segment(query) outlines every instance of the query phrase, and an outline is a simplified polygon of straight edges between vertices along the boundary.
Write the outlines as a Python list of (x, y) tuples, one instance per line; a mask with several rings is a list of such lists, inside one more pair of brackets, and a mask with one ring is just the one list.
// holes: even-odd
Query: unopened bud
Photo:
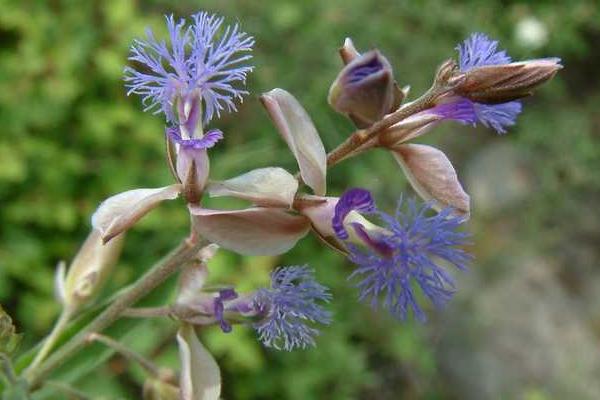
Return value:
[(62, 293), (58, 293), (64, 305), (71, 313), (92, 301), (102, 288), (113, 269), (119, 257), (123, 242), (124, 235), (117, 236), (104, 245), (102, 239), (100, 232), (94, 228), (89, 235), (72, 262), (64, 280), (64, 285), (56, 284)]
[(494, 65), (475, 67), (464, 73), (464, 78), (455, 90), (456, 93), (476, 102), (490, 104), (503, 103), (531, 95), (534, 89), (552, 78), (562, 67), (558, 58), (548, 58), (518, 62), (501, 65)]
[(22, 336), (16, 333), (16, 329), (13, 323), (12, 319), (4, 310), (0, 304), (0, 353), (8, 354), (12, 354), (17, 348)]
[(179, 388), (167, 382), (162, 381), (157, 379), (148, 379), (143, 386), (143, 400), (177, 400), (181, 399), (180, 394)]
[(389, 113), (396, 102), (396, 94), (401, 91), (396, 88), (390, 63), (379, 51), (373, 50), (357, 57), (344, 67), (330, 88), (328, 102), (337, 111), (347, 115), (359, 126), (366, 127), (383, 118), (385, 114)]

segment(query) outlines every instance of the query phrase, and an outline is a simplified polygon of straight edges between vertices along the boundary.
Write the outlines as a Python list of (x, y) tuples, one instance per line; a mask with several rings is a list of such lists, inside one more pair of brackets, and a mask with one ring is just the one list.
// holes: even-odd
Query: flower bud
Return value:
[(162, 381), (158, 379), (148, 379), (143, 386), (143, 400), (178, 400), (181, 398), (179, 388), (167, 382)]
[(58, 296), (63, 304), (70, 312), (74, 312), (91, 301), (99, 293), (115, 265), (120, 253), (123, 243), (124, 235), (120, 235), (103, 245), (101, 234), (98, 230), (94, 229), (89, 235), (79, 251), (73, 260), (65, 278), (62, 280), (60, 268), (57, 282)]
[(16, 333), (16, 329), (13, 323), (12, 319), (4, 310), (0, 304), (0, 353), (10, 354), (14, 352), (18, 346), (18, 345), (22, 336)]
[(397, 87), (394, 81), (392, 67), (386, 58), (378, 50), (373, 50), (355, 58), (343, 68), (330, 88), (328, 99), (329, 104), (337, 111), (347, 115), (360, 127), (366, 127), (383, 118), (383, 116), (391, 111), (396, 102)]
[(558, 58), (548, 58), (498, 65), (487, 65), (475, 67), (464, 73), (464, 78), (455, 90), (456, 94), (466, 97), (475, 102), (490, 104), (503, 103), (531, 95), (534, 89), (552, 78), (562, 67)]

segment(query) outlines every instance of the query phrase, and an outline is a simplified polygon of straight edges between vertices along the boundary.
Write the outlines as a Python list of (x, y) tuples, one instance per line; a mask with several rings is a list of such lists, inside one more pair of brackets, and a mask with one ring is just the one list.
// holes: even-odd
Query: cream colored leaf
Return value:
[(282, 168), (274, 167), (267, 167), (253, 170), (234, 178), (218, 182), (211, 182), (206, 189), (211, 197), (230, 196), (236, 197), (250, 201), (258, 205), (276, 207), (291, 207), (298, 188), (298, 181), (288, 172)]
[(455, 209), (458, 213), (468, 216), (470, 212), (470, 200), (468, 194), (463, 190), (453, 166), (443, 152), (431, 146), (416, 144), (403, 144), (396, 147), (391, 151), (399, 163), (416, 192), (426, 201), (434, 200), (434, 208), (439, 210), (449, 206)]
[(193, 216), (194, 229), (204, 238), (219, 245), (224, 248), (246, 255), (275, 255), (284, 253), (293, 247), (297, 241), (307, 233), (310, 223), (306, 218), (290, 214), (281, 209), (265, 208), (252, 208), (228, 211), (206, 209), (196, 206), (190, 206), (190, 211)]
[(293, 95), (283, 89), (275, 88), (261, 97), (262, 102), (281, 135), (296, 158), (299, 166), (301, 175), (305, 183), (312, 188), (316, 195), (324, 195), (326, 191), (326, 179), (327, 157), (322, 141), (309, 115)]
[(108, 241), (122, 232), (127, 230), (132, 227), (135, 223), (163, 201), (175, 199), (179, 196), (181, 189), (181, 185), (177, 184), (160, 188), (152, 189), (136, 189), (124, 192), (113, 196), (102, 202), (92, 217), (92, 226), (100, 232), (104, 241)]
[(192, 326), (187, 324), (183, 324), (177, 335), (181, 365), (180, 392), (182, 400), (218, 400), (221, 392), (221, 376), (219, 367), (214, 358), (206, 349), (199, 340)]

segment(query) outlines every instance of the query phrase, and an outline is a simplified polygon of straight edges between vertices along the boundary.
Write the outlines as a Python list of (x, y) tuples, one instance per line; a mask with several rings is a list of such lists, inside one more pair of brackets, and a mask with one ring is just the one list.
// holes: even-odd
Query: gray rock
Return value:
[(471, 290), (465, 290), (462, 296), (470, 301), (449, 311), (445, 323), (447, 332), (443, 332), (438, 354), (443, 373), (453, 384), (459, 399), (524, 399), (528, 393), (543, 393), (550, 399), (600, 399), (600, 354), (597, 343), (588, 321), (578, 305), (560, 285), (555, 275), (553, 266), (542, 258), (528, 258), (515, 261), (513, 270), (500, 277), (487, 288), (484, 281), (474, 282)]

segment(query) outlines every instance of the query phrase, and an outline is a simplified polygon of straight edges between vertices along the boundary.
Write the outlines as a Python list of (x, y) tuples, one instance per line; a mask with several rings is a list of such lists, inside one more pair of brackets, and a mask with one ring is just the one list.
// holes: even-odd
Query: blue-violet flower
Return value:
[(250, 52), (254, 43), (254, 39), (239, 29), (238, 25), (222, 27), (224, 18), (202, 12), (192, 15), (193, 23), (186, 27), (184, 18), (175, 23), (173, 16), (166, 16), (170, 44), (156, 39), (151, 29), (147, 29), (147, 40), (136, 40), (131, 48), (130, 60), (139, 63), (144, 69), (137, 70), (131, 67), (125, 67), (125, 79), (128, 94), (134, 93), (142, 96), (145, 109), (165, 114), (169, 122), (175, 122), (174, 107), (178, 101), (190, 104), (190, 96), (194, 97), (200, 94), (204, 104), (204, 124), (223, 111), (236, 111), (235, 100), (241, 100), (246, 91), (235, 87), (236, 83), (245, 83), (247, 73), (253, 68), (243, 63), (251, 58)]
[(446, 304), (454, 292), (454, 280), (444, 267), (446, 263), (464, 271), (472, 256), (460, 247), (468, 243), (468, 233), (457, 231), (465, 219), (452, 213), (453, 209), (447, 208), (436, 214), (430, 215), (431, 205), (427, 203), (418, 207), (415, 201), (409, 200), (406, 207), (401, 198), (394, 216), (377, 209), (368, 191), (361, 189), (351, 189), (340, 198), (333, 221), (334, 230), (341, 240), (348, 237), (335, 221), (342, 220), (351, 211), (357, 209), (370, 210), (369, 213), (380, 218), (383, 223), (383, 231), (368, 232), (358, 223), (350, 224), (364, 243), (363, 247), (348, 242), (349, 259), (359, 267), (351, 274), (350, 279), (358, 279), (357, 287), (360, 291), (360, 301), (369, 300), (374, 307), (380, 303), (399, 319), (404, 320), (411, 311), (418, 320), (425, 321), (427, 317), (418, 303), (414, 288), (418, 287), (425, 296), (438, 308)]
[(259, 322), (253, 324), (265, 346), (289, 351), (299, 347), (304, 348), (315, 345), (314, 337), (320, 332), (308, 323), (330, 324), (331, 314), (317, 302), (330, 302), (331, 295), (326, 287), (316, 282), (313, 271), (306, 266), (292, 266), (277, 268), (271, 275), (271, 284), (270, 288), (259, 289), (254, 296), (254, 307), (262, 318)]
[[(510, 63), (511, 59), (504, 50), (498, 50), (498, 41), (494, 41), (482, 33), (474, 33), (456, 48), (459, 53), (459, 67), (461, 72), (466, 72), (475, 67), (479, 67), (489, 65), (501, 65)], [(484, 126), (494, 129), (500, 134), (506, 133), (506, 128), (515, 124), (517, 116), (522, 110), (522, 106), (520, 101), (517, 100), (494, 105), (471, 102), (475, 116)]]

